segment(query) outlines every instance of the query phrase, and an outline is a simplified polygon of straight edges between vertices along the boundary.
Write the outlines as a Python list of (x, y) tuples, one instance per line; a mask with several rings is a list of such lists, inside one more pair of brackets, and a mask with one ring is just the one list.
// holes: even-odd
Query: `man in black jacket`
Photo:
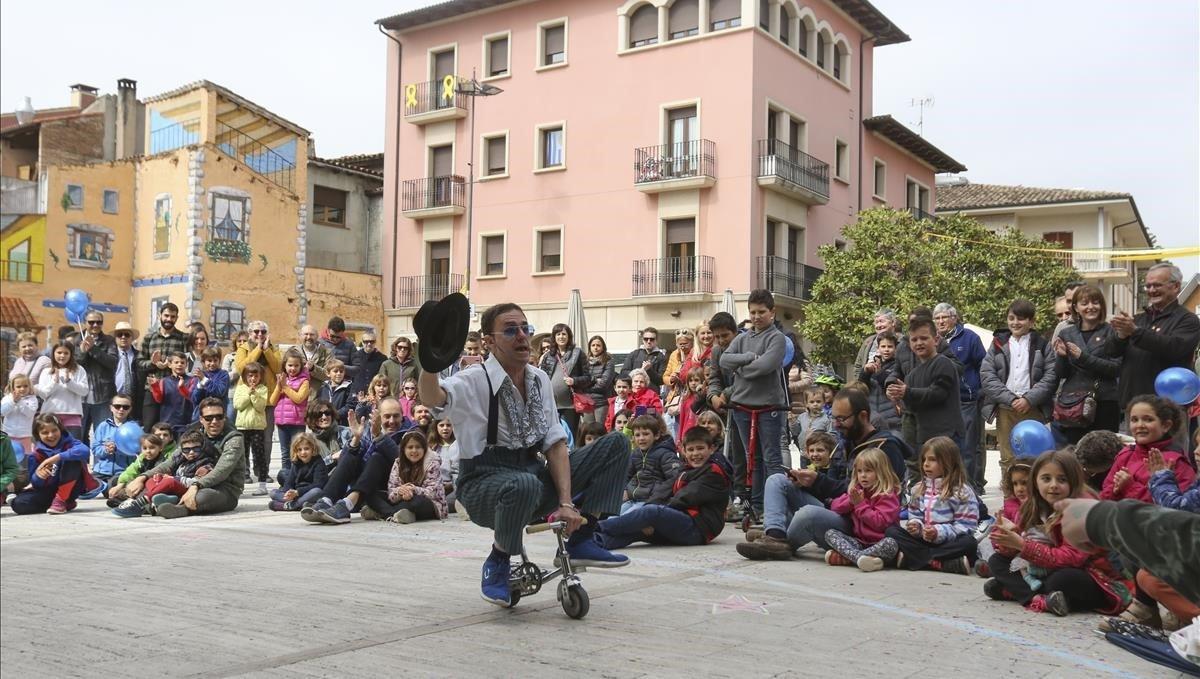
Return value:
[(653, 327), (648, 327), (640, 332), (641, 347), (630, 353), (624, 364), (622, 371), (622, 376), (628, 376), (633, 369), (642, 368), (647, 372), (650, 380), (650, 387), (656, 391), (660, 390), (663, 384), (663, 373), (665, 369), (667, 358), (666, 354), (658, 345), (658, 331)]
[(76, 362), (85, 369), (88, 379), (89, 389), (84, 401), (81, 429), (83, 443), (90, 443), (90, 431), (93, 426), (105, 421), (109, 416), (109, 407), (115, 391), (115, 371), (117, 363), (117, 352), (115, 340), (112, 336), (104, 334), (103, 329), (104, 318), (101, 312), (93, 310), (85, 314), (86, 329), (75, 351)]
[(387, 359), (386, 355), (378, 349), (377, 336), (372, 332), (366, 332), (361, 335), (362, 348), (353, 354), (353, 374), (349, 364), (347, 364), (347, 378), (352, 380), (351, 392), (354, 394), (365, 393), (372, 379), (379, 373), (379, 369)]

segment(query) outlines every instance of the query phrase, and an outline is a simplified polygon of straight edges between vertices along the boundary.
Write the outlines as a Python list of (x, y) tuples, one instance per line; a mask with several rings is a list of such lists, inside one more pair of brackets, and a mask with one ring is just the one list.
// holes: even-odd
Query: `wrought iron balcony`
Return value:
[(458, 175), (446, 175), (404, 181), (401, 188), (402, 198), (402, 211), (406, 217), (417, 219), (433, 217), (461, 215), (465, 210), (465, 178)]
[(826, 204), (829, 200), (829, 165), (777, 139), (758, 140), (758, 184), (811, 205)]
[(936, 218), (934, 214), (927, 212), (919, 207), (909, 207), (908, 210), (916, 220), (933, 220)]
[(166, 152), (187, 146), (200, 143), (200, 119), (195, 119), (174, 124), (150, 131), (150, 142), (148, 151), (149, 155)]
[(647, 193), (654, 193), (671, 190), (706, 188), (714, 185), (716, 168), (715, 145), (712, 141), (702, 139), (692, 141), (639, 148), (635, 149), (634, 184), (640, 190)]
[(424, 302), (432, 300), (437, 301), (454, 292), (460, 291), (464, 283), (464, 274), (448, 273), (450, 274), (435, 274), (417, 275), (401, 277), (396, 280), (397, 296), (396, 308), (409, 308), (420, 307)]
[(761, 256), (756, 258), (757, 287), (768, 289), (772, 294), (785, 296), (800, 300), (808, 301), (812, 299), (812, 289), (815, 282), (823, 273), (822, 269), (776, 256)]
[(693, 256), (689, 257), (671, 257), (633, 261), (632, 288), (632, 296), (673, 295), (704, 293), (712, 293), (715, 268), (715, 259), (710, 256)]
[(269, 146), (238, 128), (218, 122), (216, 139), (218, 148), (228, 155), (239, 160), (270, 181), (295, 193), (295, 162)]
[(470, 82), (458, 76), (448, 76), (442, 79), (405, 85), (401, 94), (401, 106), (405, 120), (411, 123), (420, 125), (447, 120), (462, 118), (466, 116), (467, 95), (462, 93), (462, 84)]

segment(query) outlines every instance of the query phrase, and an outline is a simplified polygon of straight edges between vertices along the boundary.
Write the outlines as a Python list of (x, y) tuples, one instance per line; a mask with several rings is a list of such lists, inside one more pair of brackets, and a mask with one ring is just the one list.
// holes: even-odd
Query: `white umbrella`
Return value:
[(724, 311), (734, 317), (736, 323), (737, 316), (733, 290), (728, 287), (724, 293), (720, 311)]
[(566, 323), (571, 329), (577, 346), (584, 347), (585, 353), (588, 339), (586, 322), (581, 295), (579, 289), (572, 289), (570, 296), (566, 313)]

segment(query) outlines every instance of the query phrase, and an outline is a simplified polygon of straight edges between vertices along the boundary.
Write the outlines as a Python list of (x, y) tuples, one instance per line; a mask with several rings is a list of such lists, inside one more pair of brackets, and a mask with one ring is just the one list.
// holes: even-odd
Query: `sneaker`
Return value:
[(327, 509), (332, 506), (332, 502), (327, 497), (320, 497), (317, 501), (310, 505), (303, 508), (300, 513), (302, 519), (314, 523), (322, 523), (319, 517), (320, 510)]
[(970, 575), (972, 571), (968, 558), (966, 556), (957, 558), (932, 562), (940, 565), (936, 569), (946, 573), (965, 575)]
[(1044, 596), (1045, 610), (1050, 612), (1059, 617), (1066, 617), (1070, 612), (1069, 604), (1064, 593), (1060, 591), (1054, 591)]
[(1162, 628), (1162, 621), (1156, 606), (1154, 607), (1149, 606), (1135, 599), (1130, 605), (1119, 617), (1122, 620), (1147, 626), (1160, 629)]
[(765, 535), (753, 542), (743, 542), (736, 545), (737, 552), (745, 558), (753, 560), (791, 560), (794, 551), (786, 539), (780, 539), (770, 535)]
[(319, 522), (330, 524), (346, 524), (351, 522), (351, 512), (342, 502), (338, 502), (326, 509), (317, 510), (317, 517)]
[(46, 513), (53, 515), (58, 515), (65, 514), (69, 509), (67, 503), (58, 498), (55, 498)]
[(109, 509), (116, 508), (122, 504), (125, 500), (114, 498), (110, 498), (106, 500), (106, 505)]
[(988, 518), (980, 520), (976, 529), (974, 532), (974, 537), (977, 543), (982, 541), (987, 538), (996, 522), (994, 518), (988, 516)]
[(566, 550), (572, 565), (577, 566), (601, 568), (614, 568), (626, 566), (630, 563), (630, 558), (624, 555), (612, 552), (604, 548), (593, 539), (581, 539), (576, 543), (567, 545)]
[(881, 558), (872, 556), (861, 556), (857, 561), (858, 568), (863, 572), (874, 572), (884, 569), (884, 563)]
[(180, 504), (170, 503), (158, 505), (157, 510), (157, 515), (163, 518), (168, 519), (182, 518), (190, 515), (190, 510), (186, 507)]
[(268, 508), (272, 511), (285, 511), (289, 510), (288, 503), (280, 501), (275, 500), (271, 500), (268, 504)]
[(106, 481), (98, 481), (98, 485), (92, 489), (85, 492), (79, 495), (79, 499), (88, 500), (101, 496), (109, 487)]
[(370, 521), (376, 521), (383, 520), (385, 517), (368, 506), (364, 506), (360, 512), (360, 516), (363, 520)]
[(252, 490), (251, 496), (266, 496), (269, 492), (265, 485), (261, 485), (253, 491)]
[(401, 524), (410, 524), (416, 522), (417, 518), (412, 510), (405, 508), (399, 510), (389, 517), (388, 521)]
[(834, 566), (850, 566), (855, 564), (838, 552), (834, 550), (827, 550), (824, 555), (824, 559), (827, 565)]
[(164, 505), (175, 504), (179, 503), (179, 496), (161, 493), (153, 496), (151, 500), (156, 509)]
[(990, 567), (987, 561), (982, 559), (978, 559), (973, 568), (975, 575), (982, 578), (991, 578), (991, 574)]
[(1003, 584), (998, 580), (994, 578), (990, 578), (984, 583), (983, 590), (986, 596), (995, 601), (1011, 601), (1013, 598), (1010, 593), (1005, 590)]
[(141, 497), (128, 499), (120, 503), (112, 509), (112, 513), (121, 518), (133, 518), (142, 516), (147, 512), (147, 508), (150, 503), (148, 499), (143, 496)]
[(764, 530), (755, 528), (751, 528), (745, 532), (745, 542), (754, 542), (762, 538), (765, 534)]
[(498, 561), (490, 557), (484, 563), (482, 569), (481, 597), (489, 603), (504, 607), (510, 606), (510, 590), (509, 586), (510, 560)]

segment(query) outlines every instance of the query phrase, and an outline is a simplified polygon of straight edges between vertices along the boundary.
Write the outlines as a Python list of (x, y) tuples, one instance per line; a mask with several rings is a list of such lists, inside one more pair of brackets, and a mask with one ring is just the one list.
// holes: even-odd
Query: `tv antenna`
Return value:
[(934, 96), (930, 95), (919, 99), (915, 98), (910, 100), (910, 107), (916, 107), (919, 109), (918, 132), (918, 136), (923, 136), (923, 126), (924, 110), (927, 108), (932, 108), (935, 103)]

